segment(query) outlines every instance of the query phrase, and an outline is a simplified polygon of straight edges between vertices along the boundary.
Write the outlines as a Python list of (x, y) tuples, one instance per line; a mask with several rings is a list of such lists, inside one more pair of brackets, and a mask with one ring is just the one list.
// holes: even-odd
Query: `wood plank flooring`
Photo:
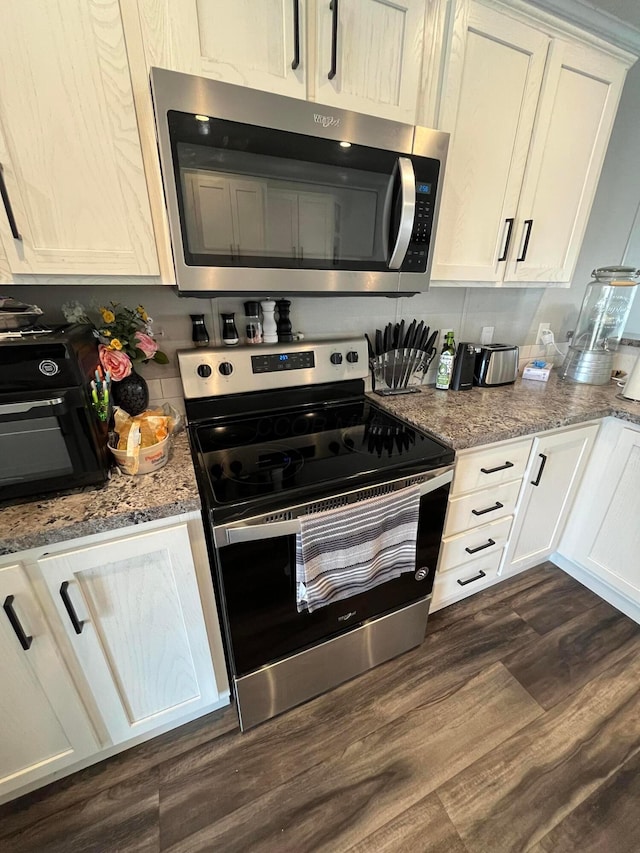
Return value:
[(530, 850), (534, 853), (638, 853), (640, 845), (640, 627), (548, 563), (432, 615), (423, 646), (241, 736), (232, 708), (213, 714), (0, 808), (0, 851), (20, 853), (59, 851), (198, 851), (292, 853), (396, 853), (507, 853)]

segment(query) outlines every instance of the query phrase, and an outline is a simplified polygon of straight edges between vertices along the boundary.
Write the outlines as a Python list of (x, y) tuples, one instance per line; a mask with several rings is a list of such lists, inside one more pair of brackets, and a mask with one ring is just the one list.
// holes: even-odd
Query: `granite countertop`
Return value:
[[(420, 393), (393, 397), (370, 396), (382, 407), (427, 431), (457, 450), (491, 443), (612, 415), (640, 425), (640, 404), (617, 398), (619, 388), (612, 383), (606, 386), (578, 385), (561, 381), (553, 374), (547, 383), (519, 379), (514, 385), (497, 388), (477, 388), (464, 392), (443, 392), (431, 387), (421, 389)], [(137, 477), (116, 474), (104, 488), (6, 506), (0, 509), (0, 555), (6, 555), (200, 509), (200, 502), (186, 432), (174, 437), (169, 463), (156, 473)]]
[(0, 555), (5, 555), (158, 519), (165, 518), (200, 509), (200, 501), (186, 432), (174, 436), (167, 466), (154, 473), (138, 476), (119, 475), (117, 471), (104, 488), (85, 491), (0, 507)]
[(619, 388), (613, 382), (605, 386), (580, 385), (559, 380), (553, 372), (548, 382), (518, 379), (514, 385), (491, 388), (475, 388), (463, 392), (438, 391), (433, 387), (421, 388), (420, 393), (388, 397), (372, 395), (378, 405), (432, 434), (457, 450), (491, 443), (609, 416), (614, 416), (640, 425), (640, 404), (618, 398)]

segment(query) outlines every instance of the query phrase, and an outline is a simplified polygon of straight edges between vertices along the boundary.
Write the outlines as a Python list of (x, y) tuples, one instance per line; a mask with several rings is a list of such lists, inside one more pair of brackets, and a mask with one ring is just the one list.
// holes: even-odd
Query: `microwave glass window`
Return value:
[(390, 209), (394, 194), (394, 170), (398, 154), (354, 145), (345, 148), (338, 142), (186, 114), (170, 112), (169, 121), (183, 233), (183, 246), (187, 265), (237, 265), (321, 268), (386, 268), (388, 258)]

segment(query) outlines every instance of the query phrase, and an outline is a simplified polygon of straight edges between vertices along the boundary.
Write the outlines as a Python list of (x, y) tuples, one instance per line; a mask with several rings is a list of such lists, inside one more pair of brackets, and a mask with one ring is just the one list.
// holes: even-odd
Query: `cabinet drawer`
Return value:
[(530, 438), (525, 440), (508, 445), (499, 446), (495, 448), (486, 448), (459, 458), (456, 464), (455, 473), (452, 488), (452, 495), (458, 495), (476, 489), (523, 478), (533, 440)]
[(445, 573), (438, 572), (435, 581), (431, 606), (432, 611), (473, 594), (496, 580), (498, 569), (502, 558), (503, 548), (489, 554), (485, 557), (481, 557)]
[(514, 513), (521, 485), (521, 479), (449, 500), (445, 537), (450, 536), (485, 523), (489, 523)]
[(439, 572), (445, 572), (452, 568), (468, 563), (482, 557), (487, 557), (504, 548), (507, 542), (513, 518), (511, 515), (494, 523), (483, 525), (455, 536), (443, 538), (439, 567)]

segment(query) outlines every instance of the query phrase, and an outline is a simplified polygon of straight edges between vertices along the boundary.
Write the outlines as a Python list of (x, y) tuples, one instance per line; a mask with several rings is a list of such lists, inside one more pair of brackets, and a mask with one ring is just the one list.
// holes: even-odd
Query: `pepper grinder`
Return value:
[(234, 318), (234, 313), (230, 313), (228, 314), (221, 314), (222, 322), (222, 335), (223, 343), (228, 346), (237, 345), (239, 341), (238, 334)]
[(291, 304), (290, 300), (284, 299), (280, 299), (276, 302), (278, 310), (277, 335), (279, 342), (292, 342), (294, 338), (293, 339), (292, 325), (289, 317)]
[(210, 340), (204, 319), (204, 314), (190, 316), (192, 323), (192, 341), (196, 347), (204, 347), (208, 345)]
[(263, 339), (264, 343), (277, 343), (278, 339), (277, 324), (274, 316), (276, 305), (275, 300), (268, 299), (260, 302), (262, 308), (263, 316)]

